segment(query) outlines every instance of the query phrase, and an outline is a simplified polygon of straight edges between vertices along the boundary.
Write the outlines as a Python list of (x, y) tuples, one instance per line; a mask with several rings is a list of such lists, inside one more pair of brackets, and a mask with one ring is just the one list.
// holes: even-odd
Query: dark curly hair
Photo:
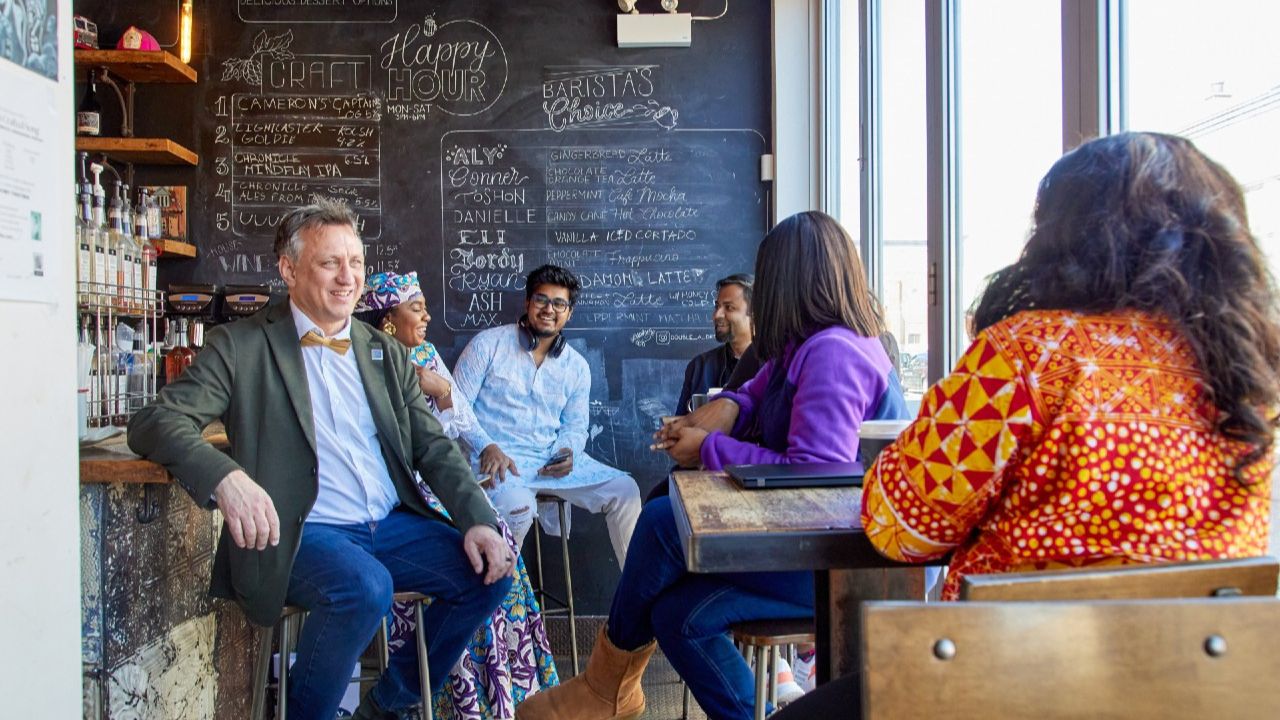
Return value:
[(993, 274), (975, 309), (975, 325), (979, 331), (1018, 312), (1033, 309), (1062, 309), (1096, 314), (1128, 308), (1162, 316), (1176, 323), (1190, 344), (1209, 386), (1210, 397), (1217, 410), (1216, 431), (1252, 446), (1234, 473), (1239, 480), (1245, 467), (1266, 456), (1272, 450), (1280, 392), (1280, 325), (1274, 283), (1248, 225), (1242, 189), (1223, 168), (1202, 154), (1190, 141), (1175, 136), (1151, 133), (1124, 133), (1090, 141), (1058, 160), (1039, 185), (1032, 232), (1017, 262)]
[(536, 268), (529, 273), (526, 279), (526, 299), (530, 300), (538, 287), (544, 285), (552, 285), (562, 287), (568, 291), (570, 304), (575, 306), (581, 290), (581, 284), (577, 277), (572, 271), (556, 265), (546, 264)]
[(818, 211), (808, 211), (792, 215), (779, 222), (766, 236), (759, 246), (756, 258), (754, 295), (752, 308), (756, 331), (753, 342), (758, 356), (765, 361), (782, 357), (789, 343), (801, 343), (813, 334), (831, 326), (844, 326), (865, 337), (878, 337), (884, 330), (878, 303), (871, 293), (853, 240), (833, 217)]

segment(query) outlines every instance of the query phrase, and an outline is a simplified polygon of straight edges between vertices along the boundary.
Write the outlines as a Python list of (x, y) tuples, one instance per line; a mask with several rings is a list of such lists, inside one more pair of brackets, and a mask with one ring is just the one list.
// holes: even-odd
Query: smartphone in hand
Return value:
[(568, 448), (562, 448), (555, 453), (544, 465), (540, 470), (545, 470), (551, 467), (559, 464), (567, 460), (571, 457), (572, 453)]

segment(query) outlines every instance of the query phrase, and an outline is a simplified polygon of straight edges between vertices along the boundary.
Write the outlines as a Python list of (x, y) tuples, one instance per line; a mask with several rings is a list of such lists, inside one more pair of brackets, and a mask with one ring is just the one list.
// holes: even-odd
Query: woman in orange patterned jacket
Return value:
[[(977, 336), (954, 370), (926, 393), (918, 418), (881, 455), (866, 475), (862, 519), (867, 535), (882, 554), (897, 560), (922, 561), (953, 553), (943, 596), (954, 600), (964, 574), (1250, 556), (1264, 554), (1268, 539), (1273, 440), (1280, 394), (1280, 325), (1274, 286), (1247, 222), (1243, 192), (1226, 171), (1181, 137), (1130, 132), (1088, 142), (1059, 160), (1039, 185), (1033, 228), (1019, 261), (994, 275), (975, 310)], [(857, 684), (843, 680), (790, 706), (779, 718), (814, 716), (824, 702), (849, 703)]]

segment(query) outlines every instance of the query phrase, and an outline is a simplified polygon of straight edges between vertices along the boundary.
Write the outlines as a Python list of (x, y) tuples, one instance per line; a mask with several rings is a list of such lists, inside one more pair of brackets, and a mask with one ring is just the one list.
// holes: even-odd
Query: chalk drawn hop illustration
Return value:
[(262, 85), (262, 60), (264, 56), (274, 60), (288, 60), (294, 57), (289, 48), (293, 40), (293, 30), (288, 30), (278, 35), (269, 35), (265, 30), (259, 32), (254, 39), (253, 50), (248, 58), (228, 58), (222, 62), (223, 72), (221, 80), (225, 82), (240, 80), (253, 85)]

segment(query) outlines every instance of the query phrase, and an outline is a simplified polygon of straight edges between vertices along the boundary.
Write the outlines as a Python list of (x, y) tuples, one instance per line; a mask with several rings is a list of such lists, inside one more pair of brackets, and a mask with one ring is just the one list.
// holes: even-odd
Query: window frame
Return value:
[[(809, 208), (838, 213), (840, 193), (840, 53), (857, 52), (859, 60), (859, 197), (858, 240), (870, 286), (878, 295), (883, 292), (882, 12), (883, 0), (810, 0), (774, 0), (774, 151), (776, 155), (774, 219)], [(960, 305), (959, 233), (961, 229), (959, 45), (960, 0), (920, 0), (925, 3), (927, 148), (928, 383), (935, 382), (948, 372), (964, 350), (963, 309)], [(1124, 130), (1127, 126), (1125, 52), (1127, 0), (1059, 0), (1062, 23), (1062, 148), (1065, 153), (1086, 139)], [(840, 12), (858, 12), (858, 48), (844, 47), (839, 36)], [(778, 77), (791, 79), (780, 87)]]

